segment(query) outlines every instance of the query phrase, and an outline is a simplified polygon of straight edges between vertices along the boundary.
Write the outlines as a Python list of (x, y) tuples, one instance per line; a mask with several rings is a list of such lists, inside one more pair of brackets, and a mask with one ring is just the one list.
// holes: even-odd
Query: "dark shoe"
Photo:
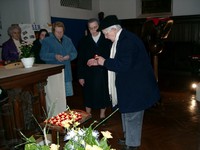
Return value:
[(120, 150), (138, 150), (138, 147), (126, 146), (126, 145)]
[(121, 145), (125, 145), (125, 138), (122, 138), (118, 140), (118, 144)]

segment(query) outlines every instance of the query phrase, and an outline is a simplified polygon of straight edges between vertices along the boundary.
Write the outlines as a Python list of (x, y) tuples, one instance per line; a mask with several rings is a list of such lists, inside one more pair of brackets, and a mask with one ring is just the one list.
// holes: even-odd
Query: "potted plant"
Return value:
[(34, 59), (34, 55), (32, 51), (31, 52), (32, 46), (32, 44), (31, 43), (23, 42), (20, 47), (21, 52), (20, 57), (21, 60), (25, 68), (31, 68), (33, 66), (35, 58)]

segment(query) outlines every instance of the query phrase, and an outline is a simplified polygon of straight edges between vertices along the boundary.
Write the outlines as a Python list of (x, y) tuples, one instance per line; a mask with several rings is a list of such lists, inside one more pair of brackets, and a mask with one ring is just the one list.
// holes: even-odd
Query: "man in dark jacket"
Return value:
[(101, 56), (97, 56), (95, 59), (88, 60), (88, 66), (92, 66), (99, 65), (106, 67), (109, 71), (108, 75), (108, 79), (109, 93), (112, 99), (113, 106), (117, 105), (121, 113), (123, 129), (125, 137), (125, 144), (122, 150), (136, 150), (140, 146), (141, 142), (141, 135), (143, 120), (144, 111), (151, 106), (160, 99), (160, 95), (158, 87), (151, 64), (150, 59), (144, 46), (143, 42), (134, 34), (121, 28), (118, 18), (114, 15), (110, 15), (103, 19), (98, 30), (102, 30), (105, 36), (105, 38), (109, 39), (113, 42), (110, 54), (110, 58), (106, 59)]

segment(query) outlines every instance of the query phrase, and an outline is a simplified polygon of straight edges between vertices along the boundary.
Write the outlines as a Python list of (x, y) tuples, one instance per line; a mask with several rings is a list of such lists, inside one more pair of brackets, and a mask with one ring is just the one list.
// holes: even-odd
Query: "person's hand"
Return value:
[(60, 62), (64, 61), (64, 59), (62, 55), (58, 54), (55, 55), (56, 60), (58, 60)]
[(97, 62), (97, 64), (103, 66), (105, 61), (105, 59), (101, 56), (96, 56), (95, 59)]
[(67, 55), (62, 58), (65, 60), (69, 60), (70, 56), (68, 55)]
[(87, 62), (87, 64), (89, 67), (94, 66), (98, 66), (97, 60), (93, 58), (91, 60), (90, 58)]
[(85, 82), (85, 80), (83, 79), (79, 79), (79, 82), (81, 86), (84, 86)]

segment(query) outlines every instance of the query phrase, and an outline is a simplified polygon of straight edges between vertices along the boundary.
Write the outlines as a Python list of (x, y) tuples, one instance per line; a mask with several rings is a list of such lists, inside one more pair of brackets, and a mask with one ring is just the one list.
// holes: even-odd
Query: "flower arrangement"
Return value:
[(33, 57), (34, 55), (32, 51), (31, 50), (33, 45), (31, 44), (33, 43), (23, 42), (22, 43), (20, 47), (19, 47), (21, 51), (20, 58), (24, 58)]
[[(68, 114), (67, 119), (66, 119), (58, 123), (56, 122), (53, 123), (56, 124), (65, 128), (66, 130), (66, 135), (64, 136), (64, 140), (66, 143), (64, 147), (63, 146), (63, 150), (113, 150), (108, 143), (108, 139), (112, 138), (111, 133), (108, 131), (101, 131), (101, 137), (100, 135), (96, 128), (115, 113), (118, 109), (117, 109), (104, 120), (103, 121), (99, 123), (94, 127), (92, 126), (97, 122), (95, 121), (88, 127), (87, 128), (83, 127), (83, 128), (79, 127), (80, 123), (79, 124), (80, 115), (76, 112), (69, 109), (69, 106), (67, 109)], [(25, 137), (25, 136), (21, 131), (20, 133), (25, 141), (26, 142), (19, 145), (18, 146), (25, 144), (25, 150), (59, 150), (60, 145), (59, 144), (59, 136), (57, 136), (57, 143), (55, 144), (56, 143), (49, 144), (47, 140), (47, 125), (53, 120), (48, 118), (45, 122), (46, 124), (44, 128), (42, 129), (39, 123), (38, 124), (42, 131), (44, 136), (44, 141), (45, 145), (39, 145), (36, 141), (34, 137), (32, 136), (29, 138)]]
[(70, 120), (66, 120), (62, 122), (63, 126), (66, 128), (67, 132), (67, 133), (64, 138), (64, 142), (65, 140), (67, 142), (64, 147), (64, 150), (113, 150), (115, 149), (111, 149), (107, 142), (107, 139), (112, 138), (111, 133), (108, 131), (101, 131), (101, 134), (104, 136), (100, 139), (99, 140), (100, 135), (99, 133), (95, 128), (97, 127), (103, 122), (101, 122), (98, 124), (93, 128), (92, 126), (96, 123), (96, 121), (87, 128), (80, 128), (79, 126), (79, 122), (76, 121), (76, 115), (73, 114), (71, 119)]
[(99, 137), (99, 133), (97, 130), (93, 130), (91, 126), (88, 128), (82, 128), (70, 129), (66, 135), (64, 139), (64, 140), (68, 142), (65, 145), (64, 149), (67, 150), (112, 150), (108, 144), (107, 141), (107, 139), (112, 138), (111, 133), (108, 131), (101, 131), (101, 132), (103, 136), (100, 140)]

